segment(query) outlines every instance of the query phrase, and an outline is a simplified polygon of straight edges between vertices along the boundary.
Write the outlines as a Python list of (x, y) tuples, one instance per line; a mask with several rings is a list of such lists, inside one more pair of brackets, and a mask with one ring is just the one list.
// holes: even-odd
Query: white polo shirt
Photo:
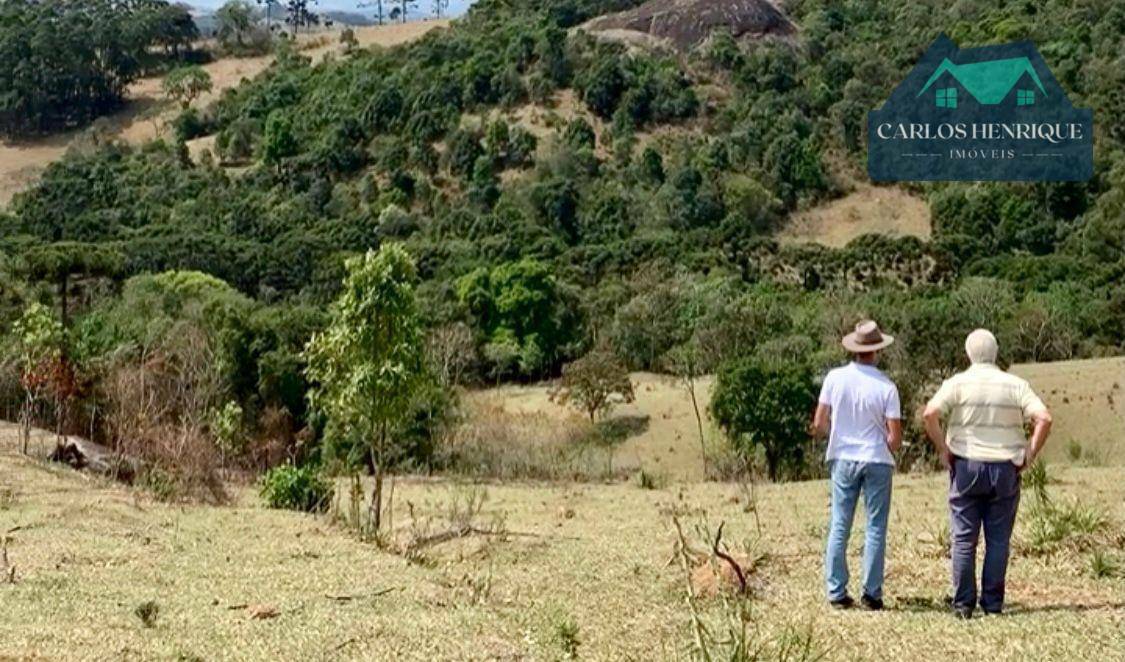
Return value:
[(819, 403), (830, 407), (831, 423), (826, 460), (843, 460), (894, 465), (894, 459), (887, 445), (887, 419), (901, 419), (901, 406), (897, 387), (884, 373), (874, 366), (853, 362), (847, 365), (830, 371), (823, 382)]
[(1023, 465), (1027, 444), (1024, 421), (1036, 413), (1045, 411), (1046, 407), (1024, 379), (1006, 372), (991, 364), (979, 363), (945, 381), (927, 405), (947, 416), (946, 442), (952, 453), (966, 459), (989, 462), (1011, 461)]

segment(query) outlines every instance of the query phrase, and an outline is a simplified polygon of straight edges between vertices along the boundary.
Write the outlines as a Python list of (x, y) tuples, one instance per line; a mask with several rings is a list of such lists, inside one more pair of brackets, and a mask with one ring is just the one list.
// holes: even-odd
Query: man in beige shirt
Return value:
[[(979, 328), (967, 336), (966, 350), (972, 364), (970, 368), (945, 381), (926, 407), (923, 416), (927, 434), (950, 472), (949, 500), (951, 513), (953, 608), (958, 617), (970, 618), (976, 605), (975, 552), (982, 526), (986, 545), (979, 604), (985, 613), (1000, 613), (1002, 609), (1011, 535), (1019, 502), (1021, 472), (1033, 462), (1043, 448), (1050, 430), (1052, 420), (1048, 410), (1026, 381), (996, 367), (998, 344), (992, 333)], [(1029, 442), (1025, 437), (1024, 420), (1033, 421), (1034, 428)], [(940, 419), (946, 417), (947, 429), (943, 431)]]

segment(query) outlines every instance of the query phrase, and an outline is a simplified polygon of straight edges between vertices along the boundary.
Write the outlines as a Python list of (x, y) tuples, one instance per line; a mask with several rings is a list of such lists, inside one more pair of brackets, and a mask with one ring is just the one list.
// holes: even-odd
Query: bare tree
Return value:
[(667, 370), (676, 376), (678, 380), (689, 396), (696, 419), (704, 473), (706, 476), (708, 465), (706, 442), (702, 415), (698, 402), (696, 386), (698, 381), (705, 373), (703, 352), (697, 343), (690, 341), (673, 349), (666, 354), (663, 361)]
[(431, 330), (428, 334), (426, 341), (426, 354), (431, 365), (444, 386), (452, 386), (460, 384), (464, 372), (478, 360), (471, 329), (461, 321)]
[(357, 8), (363, 8), (374, 7), (376, 11), (376, 18), (379, 26), (384, 25), (385, 14), (384, 11), (384, 0), (369, 0), (365, 1), (357, 2)]

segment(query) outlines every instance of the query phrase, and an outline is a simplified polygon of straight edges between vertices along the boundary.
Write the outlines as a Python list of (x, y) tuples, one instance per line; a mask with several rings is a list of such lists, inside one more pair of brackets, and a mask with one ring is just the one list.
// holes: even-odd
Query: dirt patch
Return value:
[[(167, 124), (176, 114), (176, 109), (165, 101), (161, 89), (163, 77), (141, 79), (132, 85), (127, 96), (130, 101), (119, 111), (97, 121), (98, 130), (136, 144), (155, 138), (164, 132)], [(15, 194), (31, 185), (50, 163), (61, 158), (72, 143), (84, 135), (83, 129), (30, 140), (0, 143), (0, 207), (6, 206)], [(273, 55), (256, 57), (222, 59), (203, 66), (212, 77), (213, 91), (196, 99), (195, 106), (204, 107), (219, 98), (224, 91), (258, 75), (272, 63)], [(448, 26), (449, 20), (432, 20), (390, 25), (355, 28), (355, 35), (361, 47), (377, 46), (390, 47), (413, 40), (436, 28)], [(299, 41), (310, 46), (303, 52), (317, 62), (328, 55), (343, 53), (337, 30), (300, 35)]]
[(767, 0), (651, 0), (645, 4), (630, 10), (593, 19), (583, 26), (589, 31), (607, 38), (639, 45), (665, 45), (681, 50), (689, 49), (702, 43), (715, 32), (726, 31), (736, 38), (789, 37), (796, 32), (796, 27), (776, 6)]
[(929, 206), (926, 201), (899, 188), (863, 185), (851, 194), (812, 209), (795, 214), (778, 238), (784, 243), (798, 243), (813, 242), (840, 248), (860, 235), (874, 233), (895, 236), (913, 236), (928, 240), (931, 230), (931, 218)]

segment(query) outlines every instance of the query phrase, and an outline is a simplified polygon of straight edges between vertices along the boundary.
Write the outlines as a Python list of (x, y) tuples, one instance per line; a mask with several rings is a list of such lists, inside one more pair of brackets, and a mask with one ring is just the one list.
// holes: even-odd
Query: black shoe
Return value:
[(1002, 614), (1002, 610), (990, 610), (982, 608), (982, 613), (986, 616), (999, 616)]
[(955, 617), (960, 620), (970, 620), (973, 615), (973, 609), (970, 607), (956, 607), (956, 606), (951, 609)]
[(850, 596), (846, 595), (836, 600), (830, 600), (829, 605), (836, 609), (849, 609), (853, 607), (855, 603), (853, 599)]
[(866, 609), (873, 611), (880, 611), (884, 609), (884, 603), (882, 599), (878, 598), (874, 598), (864, 593), (861, 598), (861, 602)]

